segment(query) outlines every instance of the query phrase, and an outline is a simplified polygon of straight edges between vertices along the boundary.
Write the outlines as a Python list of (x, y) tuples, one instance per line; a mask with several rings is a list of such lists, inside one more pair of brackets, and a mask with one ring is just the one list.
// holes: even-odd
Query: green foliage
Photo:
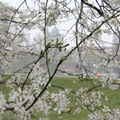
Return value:
[(58, 37), (56, 40), (56, 44), (54, 45), (58, 46), (59, 42), (59, 41)]
[(66, 47), (70, 45), (69, 44), (65, 44), (64, 46), (63, 42), (59, 42), (59, 39), (57, 37), (55, 45), (59, 50), (60, 53), (64, 47), (65, 48), (64, 51), (66, 51)]
[(40, 57), (44, 57), (44, 53), (41, 49), (40, 56)]
[(47, 51), (51, 46), (51, 43), (49, 42), (46, 46)]

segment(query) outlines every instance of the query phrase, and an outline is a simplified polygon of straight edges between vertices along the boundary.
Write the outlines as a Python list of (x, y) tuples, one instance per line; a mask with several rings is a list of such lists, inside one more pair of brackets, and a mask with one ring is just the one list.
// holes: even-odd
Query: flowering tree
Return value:
[[(34, 5), (29, 7), (27, 0), (23, 0), (17, 9), (8, 6), (0, 2), (0, 41), (0, 63), (5, 69), (9, 69), (12, 64), (19, 59), (22, 54), (26, 55), (28, 54), (35, 58), (34, 60), (5, 78), (1, 76), (1, 80), (0, 84), (6, 84), (7, 87), (11, 89), (7, 98), (1, 91), (0, 94), (0, 114), (11, 111), (16, 115), (18, 119), (25, 120), (31, 119), (34, 117), (34, 113), (40, 111), (47, 114), (50, 110), (57, 111), (59, 115), (64, 112), (68, 112), (73, 108), (70, 108), (71, 99), (73, 100), (75, 105), (74, 114), (80, 113), (82, 109), (83, 110), (87, 110), (91, 113), (87, 116), (91, 120), (102, 120), (106, 119), (113, 120), (113, 119), (118, 120), (120, 119), (120, 109), (118, 108), (113, 110), (101, 103), (101, 99), (108, 100), (104, 93), (98, 90), (97, 88), (102, 87), (107, 87), (113, 90), (118, 89), (120, 83), (119, 79), (115, 79), (108, 76), (99, 78), (100, 85), (96, 85), (91, 79), (92, 88), (79, 88), (78, 92), (71, 89), (63, 88), (61, 85), (57, 87), (63, 89), (57, 93), (49, 92), (48, 89), (52, 87), (51, 82), (53, 78), (59, 69), (62, 63), (64, 63), (70, 55), (71, 56), (75, 52), (77, 57), (76, 57), (79, 67), (84, 67), (86, 77), (84, 79), (88, 78), (90, 70), (85, 67), (85, 59), (88, 59), (89, 55), (88, 52), (93, 53), (100, 60), (100, 64), (101, 68), (108, 69), (110, 73), (114, 65), (119, 65), (119, 44), (114, 54), (104, 48), (103, 44), (111, 42), (102, 37), (105, 35), (110, 35), (115, 34), (119, 42), (120, 40), (120, 32), (119, 28), (120, 22), (120, 0), (93, 0), (95, 1), (87, 0), (45, 0), (33, 0)], [(47, 33), (48, 28), (53, 25), (60, 25), (65, 24), (72, 20), (72, 25), (70, 24), (70, 28), (65, 28), (65, 33), (63, 39), (60, 41), (57, 37), (53, 40), (51, 39), (48, 43), (49, 36)], [(36, 45), (41, 45), (41, 41), (38, 41), (38, 43), (30, 45), (30, 47), (26, 44), (28, 40), (27, 35), (28, 32), (36, 28), (40, 29), (43, 33), (42, 39), (43, 43), (41, 48), (39, 52), (36, 52)], [(69, 52), (65, 52), (69, 42), (74, 43), (74, 45)], [(43, 59), (46, 66), (47, 71), (43, 70), (39, 63)], [(29, 68), (29, 72), (24, 75), (17, 74), (19, 72), (24, 71), (25, 68)], [(50, 67), (50, 63), (57, 63), (55, 68), (53, 72), (51, 72)], [(50, 53), (55, 50), (59, 50), (60, 56), (56, 56)], [(82, 74), (77, 74), (76, 77), (82, 77)], [(71, 92), (74, 97), (70, 97)], [(74, 73), (68, 73), (69, 76)], [(24, 5), (24, 10), (21, 9)], [(69, 41), (65, 40), (69, 38)], [(22, 51), (24, 47), (25, 51)], [(40, 120), (43, 118), (39, 118)]]

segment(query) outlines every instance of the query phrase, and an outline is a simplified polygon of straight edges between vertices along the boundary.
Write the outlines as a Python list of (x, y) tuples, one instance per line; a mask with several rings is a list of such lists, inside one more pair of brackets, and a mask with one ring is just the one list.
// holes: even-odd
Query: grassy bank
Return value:
[[(56, 92), (60, 90), (61, 89), (65, 88), (69, 88), (75, 91), (76, 91), (81, 88), (87, 88), (85, 87), (91, 88), (92, 86), (92, 85), (91, 81), (95, 83), (97, 84), (95, 85), (100, 85), (100, 82), (97, 80), (92, 79), (90, 80), (82, 80), (75, 78), (67, 78), (55, 77), (52, 81), (51, 83), (53, 87), (48, 90), (51, 92)], [(71, 110), (70, 113), (64, 113), (61, 115), (59, 115), (55, 112), (51, 111), (47, 116), (49, 119), (50, 120), (87, 120), (87, 116), (89, 112), (84, 110), (79, 114), (76, 115), (75, 116)], [(109, 99), (110, 97), (110, 101), (107, 101), (107, 102), (103, 100), (102, 102), (107, 105), (111, 108), (118, 108), (120, 105), (119, 101), (120, 99), (120, 89), (113, 91), (106, 87), (107, 88), (103, 88), (99, 87), (96, 89), (102, 91), (108, 96)], [(3, 91), (4, 95), (5, 93), (7, 98), (8, 93), (10, 90), (4, 85), (0, 85), (0, 91)], [(3, 120), (16, 120), (16, 118), (14, 118), (12, 114), (8, 114), (10, 115), (4, 115), (2, 119)], [(40, 116), (44, 117), (45, 116), (41, 113), (37, 114), (38, 118)], [(71, 102), (71, 106), (74, 107), (74, 104), (73, 106)]]

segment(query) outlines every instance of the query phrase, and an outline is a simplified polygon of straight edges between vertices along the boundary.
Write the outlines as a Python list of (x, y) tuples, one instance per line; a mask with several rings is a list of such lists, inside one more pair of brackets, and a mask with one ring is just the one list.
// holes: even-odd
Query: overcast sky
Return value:
[(1, 1), (4, 3), (7, 3), (8, 5), (16, 7), (20, 5), (19, 4), (24, 0), (0, 0)]
[[(72, 20), (73, 21), (71, 21), (64, 23), (62, 22), (61, 24), (57, 24), (56, 27), (59, 28), (61, 34), (65, 34), (65, 31), (63, 30), (71, 28), (71, 26), (76, 22)], [(18, 8), (18, 6), (25, 0), (0, 0), (1, 1), (4, 3), (9, 4), (7, 5), (12, 6)], [(33, 30), (31, 36), (32, 37), (37, 36), (35, 34), (37, 33), (38, 35), (39, 31), (40, 30)], [(32, 7), (33, 7), (33, 3), (32, 0), (27, 0), (28, 5)], [(49, 32), (50, 32), (53, 27), (51, 27), (50, 29), (49, 27)], [(25, 7), (23, 4), (23, 9)], [(32, 38), (31, 37), (31, 39), (32, 39)], [(68, 39), (68, 38), (67, 37), (67, 39)]]
[[(0, 0), (1, 1), (4, 3), (8, 4), (9, 5), (17, 8), (24, 0)], [(29, 5), (33, 3), (32, 2), (31, 0), (27, 0)]]
[[(16, 8), (25, 0), (0, 0), (1, 1), (4, 3), (8, 4), (10, 6), (16, 7)], [(60, 32), (64, 34), (65, 32), (61, 29), (68, 28), (69, 29), (74, 23), (74, 21), (70, 21), (64, 24), (63, 23), (59, 25), (56, 26), (59, 28)], [(112, 41), (112, 36), (109, 36), (103, 35), (103, 38), (106, 42), (109, 38), (109, 41), (113, 42)], [(33, 4), (32, 0), (27, 0), (29, 6), (33, 6)], [(37, 32), (38, 34), (39, 30), (36, 30), (36, 31), (32, 31), (33, 35), (32, 33), (32, 37), (36, 35), (34, 34)]]

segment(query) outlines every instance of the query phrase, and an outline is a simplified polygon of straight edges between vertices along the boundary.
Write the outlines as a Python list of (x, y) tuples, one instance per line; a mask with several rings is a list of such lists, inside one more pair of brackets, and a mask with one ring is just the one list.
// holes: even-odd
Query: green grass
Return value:
[[(60, 86), (64, 88), (69, 88), (75, 91), (76, 91), (81, 88), (87, 88), (85, 87), (91, 88), (92, 86), (91, 81), (94, 82), (96, 82), (96, 84), (100, 84), (99, 80), (92, 79), (90, 80), (82, 80), (75, 78), (66, 78), (56, 77), (52, 80), (51, 84), (53, 85)], [(75, 115), (74, 116), (72, 111), (69, 113), (64, 113), (61, 115), (59, 115), (55, 112), (51, 111), (47, 116), (49, 119), (50, 120), (87, 120), (87, 116), (89, 112), (84, 110), (79, 114)], [(114, 109), (112, 108), (119, 108), (120, 104), (119, 102), (120, 98), (120, 89), (115, 90), (113, 91), (106, 87), (107, 88), (103, 88), (99, 87), (101, 88), (96, 89), (102, 91), (108, 96), (109, 99), (110, 97), (110, 101), (107, 102), (103, 100), (102, 101), (106, 106), (107, 104), (110, 108)], [(7, 97), (10, 90), (11, 89), (9, 89), (4, 85), (0, 85), (0, 91), (4, 91), (3, 92), (6, 96)], [(2, 119), (3, 120), (16, 120), (16, 118), (12, 117), (14, 116), (10, 114), (8, 115), (4, 115)], [(48, 90), (51, 92), (57, 92), (61, 89), (59, 88), (53, 87)], [(45, 117), (44, 114), (40, 113), (36, 113), (38, 117), (40, 116)], [(72, 100), (71, 107), (73, 105), (73, 101)]]

